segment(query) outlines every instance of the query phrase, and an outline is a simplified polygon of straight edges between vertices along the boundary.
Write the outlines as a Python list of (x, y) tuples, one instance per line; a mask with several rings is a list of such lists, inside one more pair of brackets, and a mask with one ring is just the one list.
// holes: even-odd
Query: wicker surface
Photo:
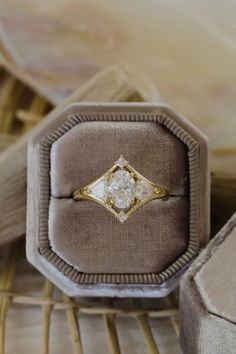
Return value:
[[(178, 311), (176, 307), (176, 299), (175, 294), (164, 299), (129, 299), (87, 298), (73, 299), (60, 292), (57, 288), (29, 265), (24, 257), (24, 240), (5, 247), (2, 251), (0, 287), (1, 300), (0, 323), (0, 353), (11, 353), (10, 349), (15, 347), (11, 342), (14, 337), (17, 314), (24, 312), (23, 319), (17, 324), (27, 329), (21, 337), (25, 344), (19, 343), (21, 350), (25, 347), (24, 352), (30, 352), (32, 335), (40, 347), (33, 353), (56, 353), (55, 348), (49, 345), (50, 337), (56, 334), (49, 329), (55, 326), (55, 318), (53, 319), (52, 313), (61, 318), (62, 312), (66, 315), (68, 326), (66, 333), (70, 332), (70, 344), (67, 337), (67, 342), (70, 346), (69, 353), (89, 353), (89, 351), (83, 351), (83, 347), (88, 348), (88, 340), (97, 340), (93, 332), (99, 328), (100, 334), (98, 340), (96, 353), (104, 353), (101, 348), (108, 347), (106, 352), (115, 353), (159, 353), (157, 341), (158, 337), (158, 327), (163, 325), (168, 328), (165, 334), (168, 338), (164, 346), (162, 338), (160, 347), (165, 348), (165, 352), (173, 353), (166, 350), (165, 345), (177, 347), (178, 325)], [(35, 316), (37, 333), (30, 334), (31, 316)], [(84, 331), (82, 336), (80, 327), (89, 327), (90, 333)], [(135, 336), (130, 340), (124, 338), (127, 333), (129, 337), (133, 330)], [(58, 345), (63, 338), (59, 336), (57, 339)], [(161, 320), (168, 319), (169, 325)], [(107, 337), (101, 340), (101, 336)], [(174, 331), (170, 328), (172, 324)], [(129, 344), (129, 351), (126, 350)], [(12, 325), (7, 325), (8, 321)]]
[[(177, 298), (175, 294), (163, 299), (103, 299), (87, 298), (73, 299), (62, 293), (50, 282), (30, 266), (25, 259), (23, 239), (1, 249), (0, 302), (0, 354), (9, 353), (66, 353), (105, 353), (109, 352), (116, 354), (125, 352), (130, 354), (135, 353), (176, 353), (180, 352), (177, 339), (178, 335), (178, 319)], [(36, 124), (51, 107), (46, 100), (36, 94), (2, 69), (0, 73), (0, 150), (4, 149), (15, 141), (17, 137)], [(64, 313), (69, 326), (65, 329), (65, 320)]]

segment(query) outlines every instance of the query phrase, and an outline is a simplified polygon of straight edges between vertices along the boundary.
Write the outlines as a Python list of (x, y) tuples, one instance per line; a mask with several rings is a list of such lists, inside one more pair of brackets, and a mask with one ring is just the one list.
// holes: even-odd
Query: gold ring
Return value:
[(77, 201), (82, 200), (90, 200), (96, 202), (104, 207), (108, 210), (123, 224), (132, 213), (143, 205), (152, 200), (162, 198), (168, 196), (168, 191), (164, 188), (153, 183), (136, 171), (122, 155), (109, 170), (93, 182), (77, 190), (73, 194), (73, 199)]

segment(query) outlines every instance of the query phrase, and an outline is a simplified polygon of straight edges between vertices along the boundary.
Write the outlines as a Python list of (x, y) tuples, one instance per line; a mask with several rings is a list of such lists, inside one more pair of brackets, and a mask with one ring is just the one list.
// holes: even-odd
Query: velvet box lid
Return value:
[[(62, 112), (51, 116), (42, 124), (41, 128), (29, 143), (28, 157), (27, 230), (27, 257), (38, 269), (66, 293), (73, 296), (84, 295), (105, 296), (164, 296), (175, 287), (180, 275), (208, 240), (209, 230), (209, 170), (207, 141), (204, 135), (188, 121), (164, 104), (131, 103), (121, 104), (72, 104)], [(75, 202), (71, 196), (75, 190), (93, 181), (110, 168), (120, 155), (124, 156), (136, 170), (153, 182), (166, 188), (169, 192), (168, 197), (151, 201), (133, 213), (123, 225), (102, 206), (90, 201)]]
[(180, 310), (181, 326), (180, 337), (182, 349), (185, 354), (199, 353), (204, 354), (212, 353), (217, 354), (234, 354), (236, 347), (236, 279), (235, 275), (236, 263), (235, 251), (236, 247), (236, 212), (214, 238), (209, 243), (205, 249), (193, 263), (181, 280), (180, 291)]

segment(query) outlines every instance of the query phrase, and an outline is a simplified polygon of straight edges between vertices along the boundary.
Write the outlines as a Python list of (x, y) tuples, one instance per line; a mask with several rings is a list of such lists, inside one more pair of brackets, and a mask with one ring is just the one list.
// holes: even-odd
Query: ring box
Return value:
[[(60, 288), (71, 296), (137, 296), (150, 297), (167, 295), (178, 283), (179, 277), (206, 243), (209, 235), (209, 170), (207, 141), (204, 135), (187, 120), (165, 105), (148, 103), (94, 104), (89, 103), (69, 105), (63, 112), (57, 113), (44, 122), (39, 130), (29, 143), (28, 156), (27, 231), (27, 256), (29, 261)], [(170, 192), (167, 198), (152, 200), (136, 211), (122, 224), (102, 206), (94, 202), (84, 200), (77, 203), (72, 197), (74, 191), (95, 180), (111, 167), (120, 155), (124, 156), (137, 171), (154, 183), (162, 186)]]
[(235, 276), (236, 260), (235, 256), (236, 242), (236, 212), (218, 234), (213, 238), (204, 251), (200, 254), (181, 280), (180, 284), (180, 304), (181, 326), (180, 336), (182, 349), (185, 354), (207, 354), (211, 353), (218, 354), (234, 354), (236, 349), (236, 280)]

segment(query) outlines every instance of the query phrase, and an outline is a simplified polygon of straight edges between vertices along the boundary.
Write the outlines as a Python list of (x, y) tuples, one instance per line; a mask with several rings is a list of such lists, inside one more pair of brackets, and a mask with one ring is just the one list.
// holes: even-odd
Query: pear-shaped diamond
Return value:
[(137, 181), (136, 186), (136, 188), (135, 195), (138, 200), (141, 200), (148, 197), (154, 193), (155, 189), (150, 183), (144, 180), (139, 180), (141, 181)]
[(103, 200), (105, 195), (105, 178), (100, 179), (96, 184), (95, 184), (91, 187), (89, 191), (91, 195), (92, 195), (96, 198), (100, 200)]

